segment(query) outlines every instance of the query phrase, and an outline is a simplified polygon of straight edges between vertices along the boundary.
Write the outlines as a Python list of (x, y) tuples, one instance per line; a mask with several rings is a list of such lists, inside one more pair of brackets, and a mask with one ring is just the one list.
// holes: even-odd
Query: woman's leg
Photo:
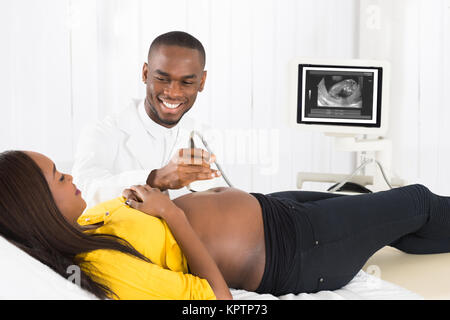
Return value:
[(378, 193), (332, 198), (322, 200), (293, 204), (300, 214), (305, 214), (311, 226), (312, 236), (304, 239), (301, 252), (303, 283), (306, 292), (312, 292), (327, 289), (331, 290), (339, 288), (348, 283), (363, 266), (370, 256), (387, 244), (410, 253), (427, 253), (450, 252), (450, 198), (438, 196), (430, 192), (426, 187), (419, 185), (412, 185)]

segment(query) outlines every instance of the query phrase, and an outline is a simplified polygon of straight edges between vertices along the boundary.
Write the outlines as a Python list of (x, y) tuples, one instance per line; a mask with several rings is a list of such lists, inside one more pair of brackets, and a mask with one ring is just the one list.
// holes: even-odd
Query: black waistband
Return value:
[(298, 254), (299, 256), (299, 232), (298, 223), (295, 218), (292, 208), (289, 203), (281, 199), (257, 193), (251, 193), (260, 203), (262, 210), (264, 228), (266, 260), (264, 272), (262, 280), (256, 292), (261, 293), (270, 293), (276, 295), (281, 295), (292, 289), (287, 287), (293, 273), (299, 273)]

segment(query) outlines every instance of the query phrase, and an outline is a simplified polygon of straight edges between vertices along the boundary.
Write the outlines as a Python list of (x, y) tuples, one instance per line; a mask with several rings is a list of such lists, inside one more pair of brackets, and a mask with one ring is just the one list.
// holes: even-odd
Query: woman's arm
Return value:
[(199, 277), (207, 280), (215, 294), (217, 299), (233, 299), (228, 286), (216, 264), (202, 242), (192, 228), (183, 211), (172, 202), (169, 197), (158, 189), (154, 189), (147, 186), (133, 186), (130, 189), (136, 192), (137, 196), (143, 201), (127, 200), (127, 202), (131, 207), (151, 215), (165, 220), (169, 227), (177, 242), (187, 259), (191, 272)]

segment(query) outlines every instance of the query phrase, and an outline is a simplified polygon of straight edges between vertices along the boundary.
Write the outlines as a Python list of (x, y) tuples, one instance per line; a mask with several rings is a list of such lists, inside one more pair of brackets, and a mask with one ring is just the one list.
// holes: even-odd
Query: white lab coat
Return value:
[[(115, 114), (109, 116), (94, 126), (85, 128), (80, 136), (72, 172), (74, 182), (81, 191), (84, 199), (89, 207), (121, 195), (122, 191), (132, 185), (145, 184), (149, 173), (154, 169), (158, 169), (167, 164), (178, 149), (189, 147), (189, 135), (193, 129), (201, 132), (207, 127), (184, 115), (178, 124), (174, 127), (169, 129), (156, 124), (145, 113), (143, 100), (135, 100), (126, 108)], [(186, 187), (178, 190), (169, 190), (171, 199), (189, 192)]]

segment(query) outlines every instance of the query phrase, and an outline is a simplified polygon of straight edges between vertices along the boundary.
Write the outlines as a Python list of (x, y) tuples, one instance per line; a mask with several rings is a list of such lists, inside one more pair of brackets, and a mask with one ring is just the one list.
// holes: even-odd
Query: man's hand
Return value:
[(179, 189), (197, 180), (206, 180), (221, 176), (220, 172), (210, 168), (210, 164), (215, 161), (215, 156), (202, 149), (194, 148), (184, 148), (186, 149), (181, 149), (176, 153), (168, 164), (160, 169), (153, 170), (149, 175), (146, 182), (150, 186), (161, 190), (174, 189)]

